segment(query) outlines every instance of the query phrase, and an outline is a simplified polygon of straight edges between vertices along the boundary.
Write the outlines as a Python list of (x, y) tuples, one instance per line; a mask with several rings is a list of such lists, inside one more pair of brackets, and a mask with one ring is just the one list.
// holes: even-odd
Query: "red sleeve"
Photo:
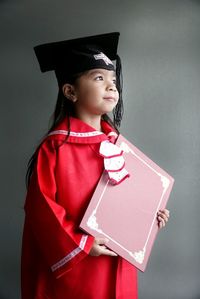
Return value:
[(56, 156), (56, 151), (51, 140), (43, 143), (39, 151), (36, 168), (32, 176), (25, 205), (26, 219), (29, 223), (42, 253), (52, 271), (56, 277), (59, 277), (88, 255), (93, 243), (94, 239), (93, 237), (82, 233), (80, 229), (71, 221), (67, 220), (65, 209), (56, 202), (56, 185), (55, 178)]

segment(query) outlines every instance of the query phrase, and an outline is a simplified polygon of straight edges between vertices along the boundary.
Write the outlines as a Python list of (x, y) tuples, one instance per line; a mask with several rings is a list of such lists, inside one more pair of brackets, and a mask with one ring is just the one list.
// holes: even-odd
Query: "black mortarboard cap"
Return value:
[(115, 67), (112, 61), (117, 60), (116, 67), (117, 69), (117, 64), (120, 60), (117, 54), (117, 50), (119, 37), (120, 34), (117, 32), (113, 32), (104, 34), (92, 36), (69, 40), (38, 45), (34, 49), (42, 72), (51, 71), (51, 70), (55, 71), (59, 86), (67, 82), (76, 75), (85, 71), (96, 68), (101, 68), (111, 70), (115, 70)]

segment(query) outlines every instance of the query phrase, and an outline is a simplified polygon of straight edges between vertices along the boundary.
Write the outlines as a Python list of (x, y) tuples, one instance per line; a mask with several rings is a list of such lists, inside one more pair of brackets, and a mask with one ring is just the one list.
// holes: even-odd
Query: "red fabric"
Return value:
[[(100, 141), (108, 139), (107, 135), (113, 129), (103, 121), (102, 126), (105, 133), (84, 137), (71, 136), (67, 142), (62, 143), (66, 136), (59, 134), (48, 136), (40, 146), (36, 166), (32, 176), (25, 204), (25, 219), (22, 252), (22, 299), (137, 299), (137, 270), (127, 262), (119, 257), (113, 257), (105, 256), (93, 257), (88, 254), (93, 244), (94, 238), (83, 233), (79, 228), (79, 224), (100, 177), (103, 169), (103, 159), (99, 154)], [(95, 132), (95, 130), (78, 119), (71, 118), (71, 132)], [(55, 130), (67, 130), (66, 120)]]

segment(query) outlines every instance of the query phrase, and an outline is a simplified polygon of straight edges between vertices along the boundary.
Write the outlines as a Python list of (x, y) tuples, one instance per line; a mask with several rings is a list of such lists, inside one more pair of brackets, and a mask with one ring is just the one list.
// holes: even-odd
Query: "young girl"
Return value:
[[(115, 142), (122, 116), (123, 108), (121, 93), (121, 76), (120, 59), (117, 53), (119, 32), (36, 46), (35, 51), (42, 71), (54, 70), (58, 81), (59, 92), (52, 125), (48, 133), (30, 160), (27, 175), (28, 190), (25, 206), (26, 215), (24, 229), (22, 255), (22, 299), (137, 299), (137, 272), (136, 268), (106, 247), (108, 240), (101, 238), (96, 239), (80, 230), (79, 225), (101, 175), (103, 171), (103, 158), (99, 153), (99, 148), (102, 141), (107, 140)], [(169, 219), (169, 211), (165, 210), (158, 212), (158, 226), (163, 227)], [(107, 116), (109, 112), (113, 112), (113, 121)], [(116, 60), (116, 66), (111, 62)]]

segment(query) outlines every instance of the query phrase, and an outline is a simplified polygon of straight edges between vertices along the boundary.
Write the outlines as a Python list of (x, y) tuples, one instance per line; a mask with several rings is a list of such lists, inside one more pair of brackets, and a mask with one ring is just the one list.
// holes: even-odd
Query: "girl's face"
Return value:
[(116, 86), (116, 76), (114, 71), (110, 71), (105, 69), (94, 69), (86, 72), (78, 78), (73, 86), (73, 91), (75, 100), (75, 108), (77, 115), (85, 116), (91, 117), (96, 115), (100, 116), (106, 113), (111, 112), (118, 102), (119, 96)]

